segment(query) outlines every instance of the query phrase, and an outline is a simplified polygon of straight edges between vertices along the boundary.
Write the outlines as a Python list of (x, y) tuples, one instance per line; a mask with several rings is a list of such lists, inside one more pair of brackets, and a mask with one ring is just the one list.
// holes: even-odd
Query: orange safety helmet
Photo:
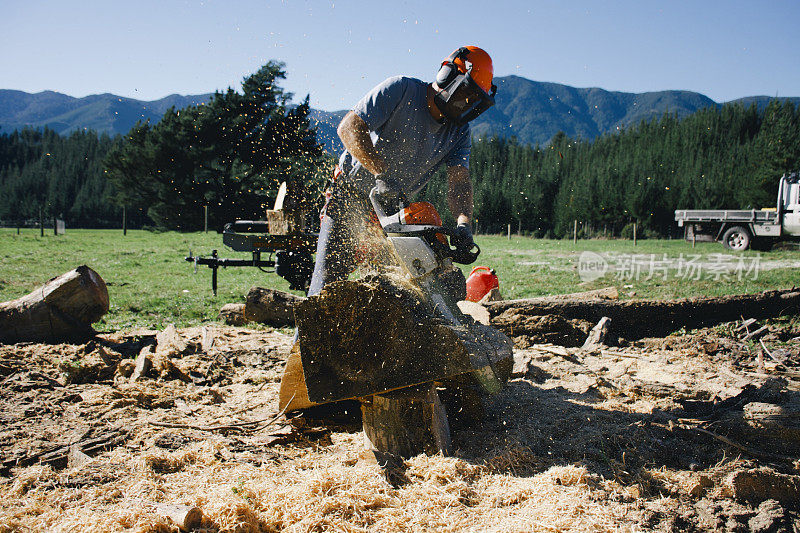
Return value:
[[(479, 47), (473, 46), (466, 46), (467, 54), (457, 55), (458, 51), (454, 52), (455, 57), (452, 59), (452, 63), (457, 66), (460, 73), (465, 73), (469, 70), (471, 78), (487, 93), (491, 93), (493, 84), (493, 65), (492, 60), (488, 53)], [(467, 62), (472, 64), (469, 68)]]
[(436, 77), (436, 83), (438, 91), (435, 97), (435, 102), (440, 111), (449, 119), (459, 124), (464, 124), (475, 118), (494, 104), (494, 97), (497, 88), (493, 84), (493, 66), (491, 58), (487, 52), (476, 46), (460, 47), (444, 60)]

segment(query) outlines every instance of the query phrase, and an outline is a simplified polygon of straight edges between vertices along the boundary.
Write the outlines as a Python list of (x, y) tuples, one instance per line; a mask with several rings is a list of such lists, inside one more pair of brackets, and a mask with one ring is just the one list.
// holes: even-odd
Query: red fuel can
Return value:
[(499, 279), (494, 270), (487, 266), (478, 266), (473, 268), (466, 281), (467, 291), (466, 300), (470, 301), (477, 302), (493, 288), (499, 288)]

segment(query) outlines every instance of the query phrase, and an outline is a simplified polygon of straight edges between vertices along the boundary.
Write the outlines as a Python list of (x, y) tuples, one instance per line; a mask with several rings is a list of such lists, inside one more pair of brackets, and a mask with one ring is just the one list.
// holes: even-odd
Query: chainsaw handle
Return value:
[(369, 195), (369, 199), (372, 206), (379, 219), (383, 219), (387, 217), (382, 205), (378, 198), (379, 194), (379, 188), (376, 186), (371, 189)]
[(468, 265), (474, 263), (477, 259), (481, 252), (480, 247), (474, 242), (473, 246), (468, 249), (458, 248), (451, 250), (451, 258), (455, 263)]
[[(470, 247), (466, 248), (458, 246), (451, 248), (447, 245), (447, 254), (455, 263), (467, 265), (474, 263), (477, 259), (481, 252), (480, 247), (473, 241)], [(437, 231), (451, 237), (456, 236), (456, 231), (451, 228), (442, 228)]]

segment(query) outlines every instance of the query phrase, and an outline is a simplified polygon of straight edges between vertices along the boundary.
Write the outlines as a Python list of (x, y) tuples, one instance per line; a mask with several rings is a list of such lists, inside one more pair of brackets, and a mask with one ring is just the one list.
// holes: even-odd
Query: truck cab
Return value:
[(781, 180), (779, 187), (778, 204), (777, 208), (779, 215), (783, 219), (782, 228), (782, 234), (794, 236), (800, 236), (800, 178), (796, 172), (788, 177), (784, 176)]

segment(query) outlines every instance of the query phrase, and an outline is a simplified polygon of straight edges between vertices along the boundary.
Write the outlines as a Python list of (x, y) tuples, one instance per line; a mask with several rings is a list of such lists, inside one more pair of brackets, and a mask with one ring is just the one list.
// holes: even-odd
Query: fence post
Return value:
[(576, 244), (577, 240), (577, 221), (575, 218), (574, 222), (573, 239), (573, 244)]
[(43, 211), (41, 207), (39, 209), (39, 216), (40, 232), (40, 236), (44, 238), (44, 224)]
[(509, 223), (507, 227), (507, 239), (510, 240), (511, 234), (511, 224)]
[(123, 206), (123, 235), (126, 236), (127, 234), (127, 219), (126, 206)]
[(206, 204), (204, 207), (204, 233), (208, 233), (208, 207)]
[(637, 240), (637, 224), (635, 221), (633, 224), (633, 245), (636, 246)]

